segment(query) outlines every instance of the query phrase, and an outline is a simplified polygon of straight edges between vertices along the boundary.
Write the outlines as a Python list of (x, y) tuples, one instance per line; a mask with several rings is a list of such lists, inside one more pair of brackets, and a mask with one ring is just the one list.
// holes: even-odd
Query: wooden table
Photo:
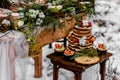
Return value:
[[(58, 72), (59, 68), (63, 68), (71, 71), (75, 74), (75, 80), (82, 80), (82, 72), (83, 72), (88, 68), (96, 64), (88, 65), (83, 65), (77, 64), (73, 61), (69, 61), (64, 59), (64, 56), (59, 56), (54, 53), (47, 55), (48, 59), (49, 57), (50, 59), (53, 64), (53, 80), (58, 80)], [(97, 63), (100, 63), (100, 68), (101, 80), (106, 80), (104, 79), (105, 75), (105, 71), (106, 67), (105, 69), (106, 61), (107, 59), (108, 61), (109, 57), (113, 56), (111, 55), (113, 54), (109, 53), (104, 54), (106, 55), (100, 56), (100, 61)]]

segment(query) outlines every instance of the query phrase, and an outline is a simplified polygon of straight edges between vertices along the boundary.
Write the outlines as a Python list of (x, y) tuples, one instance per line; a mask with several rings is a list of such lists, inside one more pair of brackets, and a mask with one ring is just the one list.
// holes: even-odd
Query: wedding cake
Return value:
[(74, 26), (72, 33), (70, 33), (70, 35), (68, 37), (68, 48), (73, 51), (75, 52), (79, 52), (83, 49), (89, 49), (93, 48), (93, 43), (95, 39), (93, 35), (91, 34), (92, 24), (91, 22), (86, 21), (82, 21), (79, 23), (79, 27), (78, 25)]

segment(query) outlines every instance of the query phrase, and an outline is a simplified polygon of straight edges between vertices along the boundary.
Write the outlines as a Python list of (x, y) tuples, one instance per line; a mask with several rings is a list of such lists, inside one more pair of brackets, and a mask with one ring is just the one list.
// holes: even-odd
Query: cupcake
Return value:
[(64, 45), (62, 44), (55, 44), (55, 49), (54, 49), (56, 54), (59, 55), (63, 55), (63, 53), (65, 49)]
[(99, 55), (101, 55), (105, 54), (107, 50), (106, 46), (102, 43), (99, 43), (97, 49)]
[(65, 59), (70, 60), (70, 58), (74, 56), (74, 51), (73, 51), (68, 48), (64, 51), (64, 55)]

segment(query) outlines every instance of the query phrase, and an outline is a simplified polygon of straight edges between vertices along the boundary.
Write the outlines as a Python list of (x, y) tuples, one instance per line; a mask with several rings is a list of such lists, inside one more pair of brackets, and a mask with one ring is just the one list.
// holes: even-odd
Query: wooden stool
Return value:
[[(82, 80), (82, 72), (83, 72), (88, 68), (95, 65), (96, 64), (88, 65), (83, 65), (77, 64), (73, 61), (68, 61), (64, 59), (64, 56), (58, 56), (54, 54), (56, 53), (54, 53), (49, 55), (46, 57), (50, 58), (50, 59), (53, 64), (53, 80), (58, 80), (58, 74), (59, 68), (63, 68), (71, 71), (75, 74), (75, 80)], [(108, 60), (111, 55), (112, 57), (112, 54), (110, 53), (106, 53), (106, 54), (100, 57), (100, 61), (97, 63), (100, 63), (100, 68), (101, 80), (106, 80), (104, 79), (105, 75), (105, 66), (106, 60)]]

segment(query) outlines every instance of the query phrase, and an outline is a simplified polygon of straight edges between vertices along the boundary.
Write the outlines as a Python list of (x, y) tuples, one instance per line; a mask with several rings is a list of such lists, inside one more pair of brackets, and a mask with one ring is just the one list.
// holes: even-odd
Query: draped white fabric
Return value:
[(29, 46), (26, 41), (24, 34), (20, 32), (14, 31), (8, 31), (4, 33), (0, 33), (0, 80), (15, 80), (15, 59), (16, 57), (23, 58), (28, 57), (28, 54)]

